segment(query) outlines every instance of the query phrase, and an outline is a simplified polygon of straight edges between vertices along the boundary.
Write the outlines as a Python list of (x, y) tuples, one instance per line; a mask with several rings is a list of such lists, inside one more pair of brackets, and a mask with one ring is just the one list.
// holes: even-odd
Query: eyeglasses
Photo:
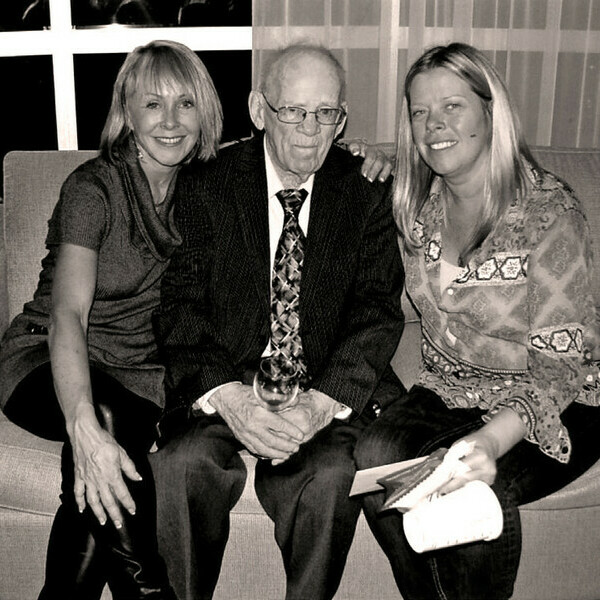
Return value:
[(276, 114), (279, 121), (288, 124), (298, 124), (303, 122), (308, 114), (314, 114), (317, 122), (323, 125), (334, 125), (339, 123), (346, 114), (344, 110), (340, 108), (334, 108), (326, 107), (320, 108), (315, 111), (308, 111), (303, 108), (294, 106), (287, 106), (276, 108), (271, 105), (263, 93), (263, 97), (268, 107)]

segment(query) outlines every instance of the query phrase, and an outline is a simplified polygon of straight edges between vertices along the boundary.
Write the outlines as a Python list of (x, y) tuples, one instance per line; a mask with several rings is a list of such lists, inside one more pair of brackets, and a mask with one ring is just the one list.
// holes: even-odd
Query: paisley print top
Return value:
[(420, 312), (423, 332), (421, 370), (417, 383), (434, 391), (452, 408), (477, 407), (486, 410), (486, 420), (505, 406), (515, 410), (528, 427), (528, 440), (538, 444), (543, 452), (562, 462), (568, 462), (571, 449), (568, 432), (561, 422), (560, 413), (573, 401), (599, 405), (600, 371), (595, 361), (598, 329), (591, 282), (593, 272), (587, 221), (578, 200), (569, 186), (548, 172), (531, 171), (530, 192), (525, 200), (513, 202), (504, 218), (472, 256), (468, 264), (444, 291), (440, 290), (440, 262), (444, 251), (440, 233), (443, 222), (443, 206), (440, 181), (436, 181), (415, 225), (423, 244), (415, 256), (405, 255), (406, 289)]

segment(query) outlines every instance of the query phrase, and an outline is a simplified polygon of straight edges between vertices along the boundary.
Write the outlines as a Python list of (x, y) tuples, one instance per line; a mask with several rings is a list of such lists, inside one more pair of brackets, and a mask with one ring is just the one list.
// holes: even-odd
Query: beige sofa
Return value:
[[(600, 596), (600, 579), (597, 574), (600, 557), (600, 467), (599, 463), (580, 479), (556, 494), (521, 508), (524, 536), (522, 560), (514, 597), (520, 600), (598, 600)], [(0, 600), (29, 600), (35, 598), (43, 579), (45, 549), (53, 515), (58, 505), (59, 483), (59, 445), (32, 436), (0, 416)], [(0, 217), (3, 235), (0, 239), (0, 333), (33, 293), (44, 248), (46, 223), (62, 182), (68, 173), (82, 161), (94, 155), (90, 152), (14, 152), (7, 155), (4, 164), (4, 204)], [(275, 600), (283, 597), (284, 577), (282, 565), (273, 536), (273, 527), (256, 500), (251, 477), (245, 491), (232, 516), (231, 534), (216, 597), (223, 600)], [(342, 583), (336, 598), (340, 600), (383, 600), (400, 598), (386, 561), (361, 516)], [(570, 182), (586, 206), (596, 247), (600, 250), (600, 150), (536, 149), (541, 163)], [(394, 360), (394, 365), (405, 384), (410, 384), (419, 362), (419, 327), (416, 315), (407, 304), (408, 323)]]

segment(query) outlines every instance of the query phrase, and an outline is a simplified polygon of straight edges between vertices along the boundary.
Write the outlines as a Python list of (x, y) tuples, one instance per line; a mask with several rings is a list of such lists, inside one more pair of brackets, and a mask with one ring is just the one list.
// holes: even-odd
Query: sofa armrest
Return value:
[(6, 258), (6, 254), (4, 244), (4, 205), (0, 198), (0, 339), (8, 326), (8, 292), (7, 281)]

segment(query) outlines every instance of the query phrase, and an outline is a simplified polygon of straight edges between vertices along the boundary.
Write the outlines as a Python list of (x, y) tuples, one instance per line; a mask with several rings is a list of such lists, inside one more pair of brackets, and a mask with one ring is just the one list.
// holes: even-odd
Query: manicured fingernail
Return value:
[(116, 521), (115, 524), (116, 529), (121, 529), (122, 527), (122, 523), (120, 521)]
[(105, 525), (106, 521), (105, 519), (101, 519), (100, 522), (100, 523), (103, 527)]
[(135, 515), (136, 513), (136, 512), (135, 508), (131, 509), (128, 509), (128, 510), (131, 515)]

